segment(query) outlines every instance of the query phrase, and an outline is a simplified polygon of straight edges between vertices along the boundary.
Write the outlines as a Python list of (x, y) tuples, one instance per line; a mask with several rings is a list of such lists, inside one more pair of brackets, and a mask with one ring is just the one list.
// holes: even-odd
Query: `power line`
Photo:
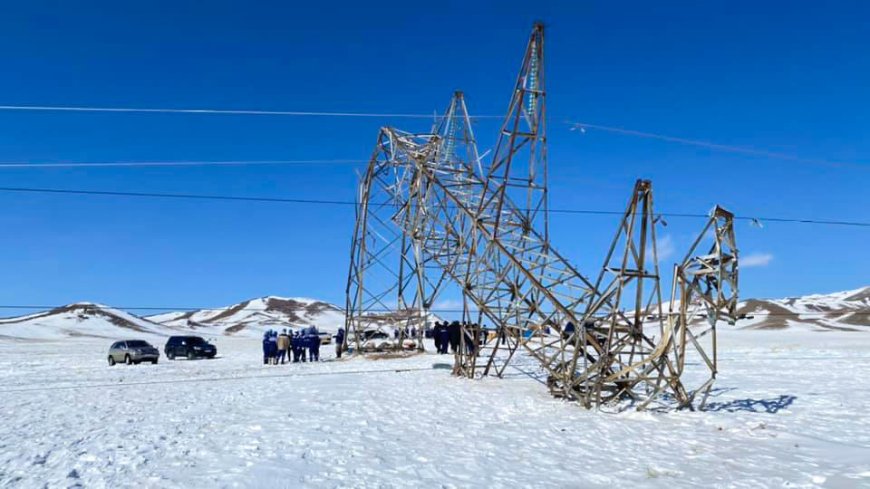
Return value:
[[(145, 108), (123, 107), (29, 105), (0, 105), (0, 110), (11, 111), (116, 113), (218, 115), (321, 117), (386, 118), (427, 119), (444, 119), (444, 115), (416, 113), (394, 113), (342, 111), (301, 111), (205, 108)], [(870, 169), (870, 165), (865, 165), (832, 161), (823, 159), (807, 158), (761, 149), (712, 142), (606, 125), (567, 121), (572, 129), (586, 130), (590, 129), (636, 137), (707, 148), (719, 151), (776, 159), (835, 167), (845, 167)], [(484, 114), (469, 117), (473, 119), (502, 119), (505, 115)]]
[(329, 164), (352, 164), (367, 163), (369, 160), (353, 159), (302, 159), (298, 160), (238, 160), (204, 161), (189, 160), (185, 161), (118, 161), (96, 162), (0, 162), (0, 168), (89, 168), (112, 167), (174, 167), (225, 166), (253, 166), (286, 165)]
[[(179, 114), (216, 115), (248, 115), (271, 116), (353, 117), (362, 118), (408, 118), (431, 119), (442, 119), (446, 117), (433, 113), (428, 114), (414, 113), (383, 113), (340, 111), (296, 111), (274, 110), (226, 109), (202, 108), (144, 108), (122, 107), (70, 106), (40, 106), (18, 105), (0, 105), (0, 110), (13, 111), (64, 112), (131, 113), (156, 113)], [(486, 119), (503, 118), (503, 115), (479, 115), (470, 117), (474, 119)]]
[(837, 162), (821, 159), (804, 158), (782, 153), (748, 147), (731, 145), (691, 139), (617, 127), (579, 122), (571, 122), (572, 130), (578, 129), (583, 131), (591, 129), (623, 135), (669, 142), (685, 145), (701, 147), (719, 151), (790, 161), (842, 168), (843, 167), (870, 169), (870, 165), (865, 165), (853, 163)]
[[(112, 306), (88, 303), (78, 303), (59, 306), (26, 304), (22, 305), (6, 304), (0, 305), (0, 309), (38, 310), (48, 312), (53, 310), (73, 307), (83, 309), (90, 308), (101, 310), (111, 309), (121, 311), (166, 311), (165, 314), (195, 312), (223, 312), (232, 309), (235, 305), (221, 307), (161, 306)], [(760, 316), (764, 317), (771, 316), (814, 316), (823, 317), (833, 315), (853, 314), (870, 315), (870, 308), (865, 309), (833, 309), (829, 311), (789, 312), (764, 312), (758, 313), (746, 312), (746, 316)], [(290, 307), (283, 306), (278, 308), (258, 307), (245, 307), (241, 310), (252, 311), (275, 311), (308, 312), (308, 306)], [(416, 309), (392, 309), (383, 307), (365, 309), (369, 312), (388, 313), (406, 311), (416, 313)], [(429, 313), (463, 313), (463, 309), (449, 308), (431, 308), (426, 310)], [(344, 309), (330, 309), (331, 312), (344, 313)], [(221, 324), (204, 318), (202, 321), (211, 324)], [(480, 312), (475, 309), (468, 312)]]
[[(185, 194), (146, 192), (112, 191), (36, 188), (28, 187), (0, 187), (0, 191), (7, 192), (105, 196), (120, 197), (155, 198), (252, 202), (326, 205), (357, 206), (356, 202), (350, 201), (269, 197), (255, 197), (197, 194)], [(761, 216), (735, 216), (735, 219), (756, 222), (767, 221), (771, 222), (859, 227), (870, 227), (870, 222), (777, 217)], [(555, 208), (549, 209), (549, 213), (600, 215), (625, 215), (624, 211), (620, 211), (585, 209), (564, 209)], [(679, 218), (709, 218), (708, 214), (694, 213), (667, 213), (656, 213), (664, 217)]]
[[(764, 221), (771, 222), (831, 225), (847, 226), (870, 227), (870, 222), (829, 220), (791, 218), (769, 217), (733, 216), (735, 220), (740, 220), (754, 222), (760, 222)], [(550, 209), (549, 212), (554, 213), (576, 214), (625, 215), (624, 211), (585, 210), (573, 209)], [(699, 213), (655, 213), (658, 215), (674, 218), (702, 218), (707, 219), (710, 215)]]
[(61, 189), (32, 188), (17, 187), (0, 187), (0, 191), (12, 192), (84, 195), (111, 196), (157, 198), (180, 199), (207, 200), (238, 201), (254, 202), (287, 203), (317, 204), (326, 205), (357, 205), (351, 201), (344, 201), (313, 199), (280, 198), (213, 195), (193, 194), (179, 194), (144, 192), (106, 191)]

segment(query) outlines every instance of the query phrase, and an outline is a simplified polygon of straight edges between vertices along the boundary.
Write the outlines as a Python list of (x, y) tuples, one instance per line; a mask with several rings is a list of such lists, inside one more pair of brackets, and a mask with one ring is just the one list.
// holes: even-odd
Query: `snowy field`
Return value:
[(870, 334), (793, 331), (729, 331), (721, 334), (721, 375), (708, 412), (636, 413), (591, 412), (551, 398), (544, 387), (520, 373), (501, 380), (470, 381), (450, 377), (451, 357), (428, 354), (400, 360), (332, 360), (332, 345), (323, 349), (328, 362), (263, 367), (257, 340), (220, 338), (218, 359), (171, 362), (162, 357), (159, 365), (106, 366), (105, 356), (110, 340), (74, 339), (56, 342), (0, 341), (0, 487), (685, 487), (870, 487)]

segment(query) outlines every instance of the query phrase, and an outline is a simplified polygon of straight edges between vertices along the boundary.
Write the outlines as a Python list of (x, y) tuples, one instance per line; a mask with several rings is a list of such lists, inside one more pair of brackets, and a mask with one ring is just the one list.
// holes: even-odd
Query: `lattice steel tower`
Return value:
[[(592, 283), (555, 249), (549, 238), (547, 177), (546, 104), (543, 25), (534, 25), (489, 166), (481, 164), (463, 94), (457, 91), (440, 122), (430, 133), (414, 134), (383, 127), (361, 188), (348, 285), (347, 320), (350, 341), (361, 347), (382, 323), (373, 313), (372, 304), (413, 310), (418, 321), (426, 317), (435, 298), (446, 283), (462, 291), (464, 327), (454, 373), (464, 376), (502, 375), (519, 352), (537, 361), (553, 394), (591, 406), (630, 398), (641, 408), (668, 391), (680, 405), (690, 406), (697, 391), (687, 391), (681, 381), (688, 340), (693, 346), (702, 335), (693, 333), (689, 306), (665, 313), (662, 308), (651, 181), (637, 181), (600, 274)], [(680, 267), (674, 293), (690, 301), (706, 298), (719, 317), (733, 318), (733, 307), (708, 279), (701, 288), (699, 267), (711, 265), (716, 258), (734, 269), (717, 269), (723, 280), (733, 285), (729, 301), (736, 301), (736, 252), (732, 233), (722, 231), (717, 257), (701, 262), (688, 258)], [(368, 275), (379, 265), (394, 272), (381, 288), (372, 286)], [(475, 323), (494, 324), (494, 333), (486, 342)], [(385, 247), (393, 249), (397, 261), (384, 262)], [(390, 294), (397, 294), (395, 304), (380, 300)], [(715, 220), (717, 232), (725, 225)], [(709, 391), (709, 381), (698, 390)], [(711, 368), (715, 376), (715, 352)]]

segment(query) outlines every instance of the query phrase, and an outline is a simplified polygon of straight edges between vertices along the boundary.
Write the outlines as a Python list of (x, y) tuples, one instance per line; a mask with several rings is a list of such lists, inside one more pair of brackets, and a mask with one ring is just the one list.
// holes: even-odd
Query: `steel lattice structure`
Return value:
[[(674, 357), (679, 375), (684, 371), (687, 355), (694, 354), (699, 362), (706, 367), (709, 373), (705, 381), (698, 387), (688, 392), (684, 404), (690, 407), (698, 393), (702, 396), (700, 406), (704, 406), (718, 371), (718, 360), (716, 326), (721, 320), (733, 325), (737, 321), (738, 291), (738, 253), (733, 225), (733, 214), (718, 206), (713, 209), (706, 225), (680, 264), (675, 266), (670, 306), (670, 316), (674, 332)], [(707, 253), (696, 255), (705, 248)]]
[[(347, 319), (348, 341), (363, 352), (368, 338), (384, 324), (372, 305), (412, 312), (401, 319), (422, 322), (445, 283), (463, 291), (463, 317), (470, 326), (464, 327), (453, 373), (471, 378), (489, 375), (502, 376), (518, 352), (537, 361), (553, 395), (577, 401), (588, 407), (631, 398), (641, 409), (667, 391), (681, 406), (690, 406), (697, 391), (708, 392), (713, 380), (690, 392), (680, 382), (688, 350), (701, 351), (715, 377), (715, 336), (692, 331), (692, 303), (704, 301), (713, 320), (733, 317), (736, 300), (736, 253), (731, 225), (725, 223), (726, 212), (718, 208), (690, 255), (710, 229), (714, 229), (718, 243), (705, 258), (687, 258), (678, 268), (674, 290), (683, 305), (665, 314), (662, 307), (651, 181), (637, 181), (598, 279), (590, 282), (554, 248), (549, 238), (545, 118), (546, 96), (544, 85), (543, 27), (536, 23), (529, 40), (517, 80), (490, 164), (484, 167), (480, 161), (464, 97), (457, 91), (440, 122), (429, 134), (414, 134), (387, 127), (381, 129), (368, 170), (360, 185), (360, 197), (348, 283)], [(393, 278), (376, 289), (368, 277), (376, 267), (389, 270)], [(495, 324), (495, 341), (482, 341), (475, 323)], [(699, 340), (707, 336), (714, 339), (712, 350), (701, 348)], [(385, 262), (391, 248), (396, 259)], [(383, 300), (394, 293), (397, 302)]]

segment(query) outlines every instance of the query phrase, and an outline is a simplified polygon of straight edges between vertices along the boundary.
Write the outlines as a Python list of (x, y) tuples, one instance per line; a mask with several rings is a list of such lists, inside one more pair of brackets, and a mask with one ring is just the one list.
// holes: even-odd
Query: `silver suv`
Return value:
[(144, 361), (149, 361), (153, 364), (158, 364), (159, 350), (143, 340), (125, 340), (116, 342), (110, 347), (108, 355), (108, 364), (112, 366), (119, 362), (123, 362), (127, 364), (138, 364)]

